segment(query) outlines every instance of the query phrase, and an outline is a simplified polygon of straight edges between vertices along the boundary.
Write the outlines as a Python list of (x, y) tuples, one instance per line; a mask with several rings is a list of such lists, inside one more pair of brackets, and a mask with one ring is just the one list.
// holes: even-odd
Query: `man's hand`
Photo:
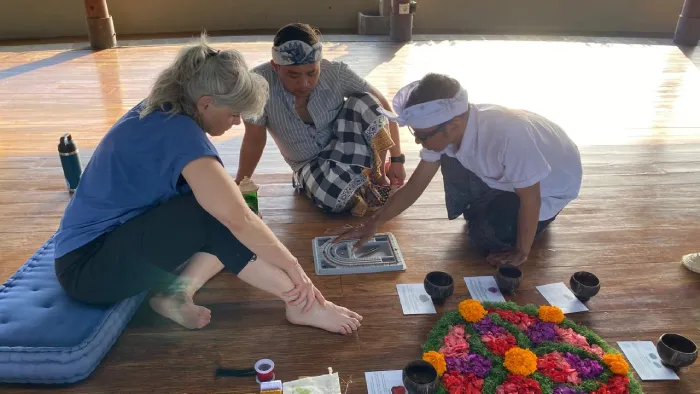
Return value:
[(338, 243), (347, 240), (354, 239), (358, 239), (354, 246), (354, 250), (358, 250), (360, 248), (373, 236), (377, 233), (379, 226), (375, 216), (356, 226), (346, 225), (340, 228), (331, 230), (326, 232), (327, 235), (333, 235), (337, 234), (337, 236), (331, 243)]
[(394, 162), (390, 162), (387, 169), (386, 174), (389, 179), (391, 186), (401, 186), (404, 184), (406, 175), (405, 169), (403, 163)]
[(517, 249), (512, 249), (507, 251), (501, 252), (491, 252), (487, 258), (487, 262), (493, 267), (497, 267), (501, 265), (508, 264), (514, 266), (518, 266), (523, 264), (527, 259), (528, 255)]

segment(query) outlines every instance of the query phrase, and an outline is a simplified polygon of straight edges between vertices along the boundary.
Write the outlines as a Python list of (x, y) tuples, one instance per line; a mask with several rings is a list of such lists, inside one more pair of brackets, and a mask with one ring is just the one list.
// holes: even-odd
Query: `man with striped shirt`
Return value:
[[(314, 204), (328, 212), (350, 211), (359, 216), (382, 205), (387, 199), (392, 186), (402, 185), (405, 179), (404, 159), (399, 143), (398, 126), (380, 113), (379, 108), (391, 109), (386, 99), (366, 81), (341, 62), (333, 62), (322, 58), (322, 46), (316, 33), (306, 24), (293, 24), (283, 27), (275, 36), (271, 62), (262, 64), (253, 70), (268, 81), (270, 92), (264, 115), (257, 120), (245, 119), (246, 128), (236, 181), (240, 183), (246, 177), (251, 177), (259, 161), (266, 142), (266, 131), (270, 133), (287, 163), (292, 169), (296, 186), (307, 194)], [(388, 166), (384, 165), (387, 151), (392, 154)]]

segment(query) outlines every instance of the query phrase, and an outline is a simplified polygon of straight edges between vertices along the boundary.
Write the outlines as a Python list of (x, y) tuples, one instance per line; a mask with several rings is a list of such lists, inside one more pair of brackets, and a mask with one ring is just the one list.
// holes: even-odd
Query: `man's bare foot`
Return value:
[(150, 305), (154, 311), (167, 318), (189, 329), (201, 329), (209, 323), (211, 319), (211, 311), (204, 307), (198, 306), (194, 304), (192, 298), (183, 292), (168, 294), (159, 294), (153, 297), (149, 301)]
[(323, 329), (328, 331), (347, 335), (355, 331), (360, 327), (360, 323), (362, 316), (343, 307), (338, 306), (327, 300), (325, 305), (321, 306), (318, 302), (314, 302), (314, 305), (309, 312), (303, 313), (302, 310), (303, 305), (293, 306), (287, 305), (286, 312), (287, 319), (294, 324), (311, 326)]

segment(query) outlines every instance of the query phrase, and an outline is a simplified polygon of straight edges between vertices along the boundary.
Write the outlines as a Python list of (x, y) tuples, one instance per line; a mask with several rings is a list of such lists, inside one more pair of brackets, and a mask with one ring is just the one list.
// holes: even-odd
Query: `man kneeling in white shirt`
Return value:
[(582, 167), (578, 148), (559, 126), (541, 116), (527, 111), (510, 109), (495, 105), (470, 104), (466, 92), (455, 79), (439, 74), (428, 74), (420, 80), (407, 85), (398, 92), (393, 101), (395, 114), (384, 112), (390, 119), (409, 127), (417, 143), (422, 145), (421, 160), (408, 182), (393, 195), (386, 204), (369, 219), (358, 226), (343, 231), (335, 241), (358, 238), (355, 248), (359, 247), (375, 234), (380, 226), (405, 210), (419, 198), (441, 166), (442, 168), (448, 217), (451, 221), (463, 214), (468, 223), (469, 237), (475, 245), (489, 252), (488, 260), (491, 265), (509, 264), (517, 266), (525, 262), (535, 239), (555, 218), (568, 203), (578, 197), (582, 176)]

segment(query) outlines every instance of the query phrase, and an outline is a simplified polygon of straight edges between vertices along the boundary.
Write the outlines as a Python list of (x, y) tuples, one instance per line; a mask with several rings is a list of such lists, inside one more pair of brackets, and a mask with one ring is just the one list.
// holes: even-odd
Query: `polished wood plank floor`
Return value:
[[(563, 125), (581, 148), (585, 172), (581, 197), (569, 206), (536, 245), (526, 266), (522, 291), (510, 299), (520, 303), (545, 303), (534, 286), (567, 280), (577, 270), (591, 270), (603, 279), (601, 294), (590, 302), (591, 312), (570, 317), (594, 329), (613, 345), (616, 340), (656, 340), (662, 332), (674, 331), (700, 342), (700, 276), (684, 270), (678, 262), (683, 254), (700, 251), (700, 110), (700, 72), (678, 48), (664, 40), (569, 37), (423, 36), (409, 46), (355, 37), (327, 36), (326, 58), (345, 61), (390, 98), (400, 87), (430, 71), (449, 73), (464, 83), (473, 102), (491, 102), (538, 111)], [(438, 316), (402, 316), (394, 284), (421, 282), (425, 273), (439, 268), (457, 277), (492, 274), (482, 255), (467, 247), (463, 220), (447, 221), (441, 179), (437, 178), (417, 204), (381, 230), (396, 234), (408, 263), (407, 272), (343, 277), (312, 277), (329, 299), (364, 314), (363, 326), (355, 336), (344, 337), (285, 323), (282, 302), (247, 286), (228, 273), (220, 273), (198, 293), (196, 301), (212, 309), (213, 322), (202, 332), (186, 331), (154, 315), (146, 306), (139, 312), (89, 380), (56, 391), (89, 393), (108, 392), (252, 393), (257, 388), (250, 379), (213, 379), (215, 366), (247, 367), (264, 356), (275, 360), (279, 378), (289, 381), (300, 376), (324, 374), (329, 366), (340, 373), (349, 393), (366, 393), (364, 371), (398, 369), (421, 354), (420, 346)], [(180, 39), (122, 42), (123, 48), (92, 53), (81, 43), (0, 47), (0, 274), (4, 281), (56, 230), (68, 197), (55, 148), (60, 134), (73, 132), (85, 164), (104, 133), (124, 112), (144, 97), (154, 77), (174, 56), (183, 43)], [(263, 185), (260, 205), (266, 221), (309, 271), (313, 272), (311, 239), (353, 218), (320, 214), (307, 200), (294, 194), (289, 183), (290, 173), (270, 139), (255, 179)], [(252, 66), (269, 60), (270, 37), (215, 37), (217, 46), (242, 50)], [(645, 393), (700, 393), (700, 374), (696, 366), (682, 372), (680, 382), (644, 382)], [(237, 169), (242, 128), (235, 128), (215, 140), (232, 175)], [(418, 148), (405, 132), (402, 142), (409, 161), (409, 172), (416, 166)], [(446, 308), (452, 308), (469, 293), (460, 279)], [(4, 386), (3, 392), (33, 392), (36, 387)]]

